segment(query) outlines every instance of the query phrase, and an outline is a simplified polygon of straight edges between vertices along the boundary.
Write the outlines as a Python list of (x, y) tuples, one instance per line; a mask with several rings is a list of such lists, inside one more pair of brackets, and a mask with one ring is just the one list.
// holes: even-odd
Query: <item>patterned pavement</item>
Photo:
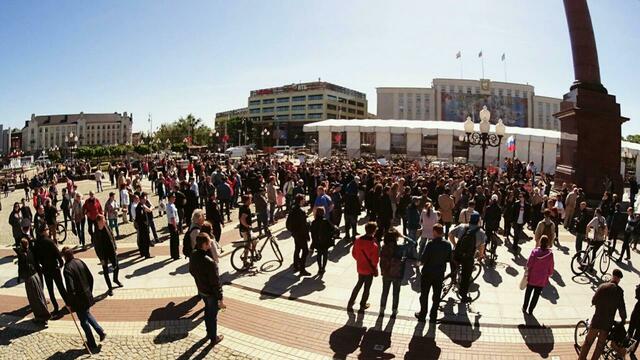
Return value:
[[(596, 286), (608, 277), (581, 276), (575, 278), (568, 267), (573, 248), (571, 234), (561, 233), (561, 246), (555, 249), (557, 272), (543, 293), (533, 317), (524, 317), (520, 310), (523, 294), (517, 287), (527, 258), (513, 256), (501, 246), (496, 269), (485, 267), (473, 288), (478, 299), (468, 306), (460, 305), (455, 295), (450, 294), (442, 301), (439, 324), (419, 324), (412, 315), (418, 308), (419, 284), (414, 275), (402, 288), (399, 315), (394, 318), (378, 312), (382, 281), (375, 279), (369, 300), (372, 306), (366, 313), (346, 313), (346, 301), (356, 278), (353, 260), (346, 243), (340, 241), (332, 251), (326, 274), (318, 277), (313, 259), (308, 260), (311, 277), (299, 278), (290, 267), (294, 244), (283, 229), (284, 221), (279, 221), (273, 228), (285, 258), (284, 264), (277, 263), (269, 248), (257, 270), (239, 275), (230, 266), (231, 241), (237, 239), (237, 229), (231, 224), (225, 226), (222, 244), (226, 250), (220, 266), (228, 309), (219, 315), (219, 331), (226, 339), (213, 349), (204, 342), (203, 310), (184, 259), (170, 261), (167, 241), (151, 248), (153, 259), (141, 260), (136, 250), (133, 227), (129, 224), (120, 229), (128, 236), (118, 241), (123, 288), (116, 289), (112, 298), (104, 295), (106, 288), (94, 250), (90, 249), (77, 253), (91, 269), (95, 278), (94, 294), (100, 299), (91, 311), (109, 334), (97, 358), (202, 358), (319, 359), (340, 358), (385, 359), (396, 357), (411, 359), (494, 359), (535, 358), (576, 359), (576, 351), (573, 345), (573, 327), (576, 322), (591, 315), (590, 298)], [(11, 250), (5, 246), (0, 249), (0, 315), (0, 352), (0, 358), (35, 359), (49, 358), (60, 359), (87, 357), (77, 331), (69, 314), (50, 322), (47, 329), (39, 329), (31, 322), (24, 287), (15, 282), (16, 268)], [(632, 291), (638, 281), (638, 272), (632, 263), (620, 267), (626, 272), (623, 280), (629, 312), (634, 303)], [(8, 218), (8, 201), (4, 199), (0, 217)], [(167, 224), (165, 218), (155, 218), (159, 231)], [(93, 184), (89, 181), (81, 183), (81, 191), (87, 192)], [(532, 243), (523, 244), (522, 254), (529, 254)], [(7, 235), (7, 224), (1, 223), (0, 230)], [(75, 238), (70, 234), (66, 244), (74, 244)], [(107, 195), (108, 189), (97, 197), (102, 201)], [(9, 244), (11, 240), (2, 236), (1, 244)], [(634, 252), (632, 260), (640, 263), (640, 257)]]

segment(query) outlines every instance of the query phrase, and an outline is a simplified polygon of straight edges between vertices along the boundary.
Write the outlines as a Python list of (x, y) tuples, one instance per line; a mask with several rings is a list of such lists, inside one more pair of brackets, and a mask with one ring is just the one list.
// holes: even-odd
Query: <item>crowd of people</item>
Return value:
[[(338, 240), (352, 244), (352, 254), (356, 261), (358, 279), (346, 307), (352, 310), (361, 291), (360, 310), (370, 308), (368, 298), (373, 279), (381, 273), (383, 289), (380, 311), (384, 311), (392, 287), (392, 315), (397, 314), (402, 281), (408, 264), (420, 266), (421, 308), (415, 315), (419, 321), (436, 321), (443, 283), (448, 270), (456, 283), (463, 303), (471, 301), (468, 295), (474, 262), (490, 254), (496, 260), (500, 236), (513, 254), (519, 254), (522, 242), (535, 241), (535, 246), (528, 258), (522, 312), (532, 315), (542, 291), (554, 271), (553, 244), (558, 242), (560, 225), (574, 234), (576, 252), (589, 242), (594, 252), (607, 240), (612, 241), (611, 256), (618, 252), (618, 261), (628, 260), (640, 237), (639, 218), (631, 204), (627, 208), (612, 188), (607, 188), (598, 206), (590, 209), (580, 186), (563, 184), (552, 192), (551, 177), (537, 171), (534, 164), (508, 158), (497, 171), (483, 172), (468, 164), (432, 164), (419, 161), (389, 161), (382, 164), (374, 159), (349, 160), (337, 157), (297, 163), (269, 158), (218, 161), (212, 157), (203, 156), (197, 159), (150, 158), (140, 162), (135, 169), (129, 162), (113, 162), (105, 169), (91, 171), (97, 188), (85, 197), (79, 192), (71, 174), (59, 194), (58, 173), (51, 178), (38, 177), (32, 180), (21, 202), (15, 203), (9, 219), (20, 260), (19, 277), (27, 286), (27, 292), (36, 320), (45, 322), (49, 317), (42, 289), (43, 276), (55, 313), (60, 311), (53, 292), (53, 283), (67, 304), (73, 303), (67, 279), (77, 275), (67, 275), (67, 266), (78, 272), (82, 268), (70, 249), (63, 252), (66, 263), (56, 245), (56, 225), (61, 222), (75, 234), (81, 247), (92, 245), (101, 261), (109, 296), (114, 292), (107, 265), (113, 268), (113, 283), (122, 286), (118, 279), (117, 241), (120, 237), (119, 224), (134, 222), (140, 256), (151, 258), (149, 248), (162, 240), (157, 233), (155, 222), (166, 216), (171, 256), (175, 261), (183, 255), (190, 259), (189, 268), (205, 306), (205, 321), (208, 336), (215, 344), (223, 339), (216, 331), (215, 317), (224, 304), (217, 266), (223, 250), (219, 244), (223, 227), (231, 221), (231, 210), (237, 208), (239, 235), (253, 247), (258, 238), (271, 235), (270, 227), (284, 217), (295, 246), (291, 267), (301, 276), (309, 276), (307, 260), (315, 251), (319, 276), (326, 271), (328, 253)], [(623, 292), (618, 284), (623, 274), (616, 268), (611, 282), (601, 285), (594, 297), (596, 316), (607, 320), (591, 322), (594, 329), (608, 331), (617, 309), (625, 319), (624, 306), (602, 292)], [(105, 333), (87, 311), (80, 319), (86, 332), (91, 324), (102, 339)], [(150, 180), (152, 194), (157, 195), (157, 204), (152, 204), (150, 194), (142, 189), (142, 178)], [(602, 349), (600, 332), (595, 331), (587, 337), (587, 348), (598, 336), (598, 349)], [(632, 205), (639, 190), (634, 179), (629, 179)], [(357, 226), (360, 219), (365, 219), (364, 234), (359, 234)], [(97, 195), (109, 191), (103, 206)], [(107, 176), (112, 189), (104, 191)], [(80, 283), (93, 283), (85, 275)], [(621, 249), (616, 249), (617, 239), (622, 240)]]

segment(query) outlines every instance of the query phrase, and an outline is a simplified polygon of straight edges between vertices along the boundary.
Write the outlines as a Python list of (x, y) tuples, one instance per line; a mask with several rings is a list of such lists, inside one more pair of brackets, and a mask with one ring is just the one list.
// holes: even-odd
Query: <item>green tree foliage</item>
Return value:
[[(253, 122), (250, 118), (232, 117), (228, 121), (224, 120), (216, 124), (216, 129), (220, 135), (219, 139), (215, 139), (215, 143), (222, 142), (222, 137), (225, 133), (225, 121), (226, 123), (226, 130), (229, 137), (229, 145), (237, 145), (238, 141), (238, 134), (245, 134), (245, 129), (248, 134), (247, 134), (241, 138), (243, 144), (256, 143), (256, 139), (260, 137), (259, 133), (262, 129), (257, 126), (254, 126)], [(242, 123), (244, 119), (245, 123)]]
[(141, 155), (147, 155), (151, 153), (152, 151), (151, 147), (149, 145), (143, 144), (138, 144), (140, 145), (136, 145), (133, 150), (138, 154)]
[(156, 133), (154, 137), (164, 144), (167, 139), (173, 144), (183, 143), (184, 139), (189, 136), (193, 137), (192, 143), (195, 145), (205, 145), (210, 143), (210, 138), (211, 128), (203, 124), (203, 120), (189, 113), (186, 117), (182, 117), (174, 122), (166, 124), (162, 124)]
[(634, 134), (632, 135), (628, 135), (625, 140), (631, 142), (636, 143), (640, 143), (640, 134)]

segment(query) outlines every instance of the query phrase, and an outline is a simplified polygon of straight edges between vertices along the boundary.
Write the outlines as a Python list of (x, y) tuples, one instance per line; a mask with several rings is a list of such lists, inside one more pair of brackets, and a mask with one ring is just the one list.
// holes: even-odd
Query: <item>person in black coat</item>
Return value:
[(487, 241), (490, 242), (492, 241), (493, 237), (497, 232), (499, 228), (502, 210), (498, 204), (498, 196), (494, 194), (490, 200), (489, 206), (486, 208), (485, 213), (484, 224), (487, 235)]
[(390, 187), (386, 186), (383, 192), (378, 198), (376, 202), (377, 212), (377, 225), (378, 225), (376, 237), (377, 241), (381, 242), (383, 236), (384, 236), (391, 226), (391, 222), (393, 218), (393, 209), (391, 200), (390, 195)]
[(98, 352), (99, 350), (91, 330), (92, 327), (98, 334), (101, 342), (106, 338), (106, 334), (95, 318), (90, 312), (90, 308), (94, 305), (95, 302), (92, 294), (94, 281), (92, 274), (86, 264), (81, 260), (75, 258), (72, 249), (65, 247), (61, 250), (65, 260), (64, 271), (64, 278), (67, 285), (68, 293), (67, 307), (70, 312), (75, 311), (81, 326), (85, 333), (87, 341), (87, 345), (92, 352)]
[(612, 245), (610, 248), (610, 256), (615, 251), (616, 243), (618, 239), (624, 239), (624, 233), (627, 222), (627, 214), (621, 211), (622, 209), (620, 203), (615, 203), (615, 210), (611, 216), (607, 225), (608, 229), (608, 236), (609, 240), (612, 240)]
[(35, 242), (33, 250), (37, 260), (40, 265), (51, 303), (54, 307), (53, 315), (56, 316), (59, 314), (59, 306), (54, 293), (54, 283), (57, 288), (59, 293), (64, 301), (67, 302), (67, 295), (60, 271), (63, 266), (63, 262), (61, 254), (57, 247), (49, 236), (49, 230), (46, 226), (39, 229), (39, 236)]
[(137, 225), (138, 237), (137, 245), (141, 255), (146, 259), (152, 258), (150, 254), (149, 249), (151, 243), (150, 236), (150, 231), (148, 221), (147, 213), (151, 213), (152, 211), (147, 205), (147, 193), (143, 192), (140, 196), (140, 200), (135, 210), (136, 212), (136, 216), (135, 220)]
[(21, 246), (14, 249), (18, 258), (18, 269), (19, 279), (25, 283), (25, 288), (30, 307), (34, 317), (34, 322), (41, 324), (46, 325), (51, 316), (48, 310), (43, 290), (43, 285), (39, 275), (41, 269), (29, 244), (29, 239), (25, 237), (20, 240)]
[(216, 242), (219, 243), (220, 241), (222, 228), (224, 225), (224, 219), (218, 205), (215, 192), (214, 190), (208, 197), (205, 205), (206, 215), (206, 220), (210, 222), (212, 226), (212, 231)]
[(345, 239), (348, 240), (355, 241), (355, 237), (357, 234), (357, 223), (358, 217), (361, 212), (361, 205), (357, 193), (347, 193), (345, 196), (345, 204), (344, 208), (345, 222)]
[(100, 260), (102, 267), (104, 277), (108, 287), (108, 295), (113, 296), (113, 290), (109, 275), (108, 265), (110, 261), (113, 268), (113, 282), (117, 284), (120, 287), (124, 286), (118, 281), (119, 266), (117, 256), (117, 247), (116, 242), (110, 229), (106, 224), (105, 216), (101, 214), (96, 217), (97, 224), (97, 228), (94, 234), (94, 248), (97, 256)]
[(514, 252), (519, 249), (518, 242), (521, 236), (527, 237), (526, 236), (523, 231), (524, 226), (529, 222), (531, 210), (531, 205), (526, 199), (525, 194), (521, 192), (517, 200), (513, 203), (511, 208), (512, 212), (512, 226), (514, 230), (514, 236), (512, 244), (512, 249)]
[(300, 276), (305, 276), (312, 275), (305, 270), (307, 257), (309, 252), (308, 244), (309, 238), (309, 226), (306, 219), (306, 213), (302, 210), (305, 200), (304, 195), (298, 194), (295, 199), (295, 202), (286, 221), (286, 227), (291, 233), (294, 239), (295, 248), (294, 250), (293, 267), (300, 272)]
[(315, 218), (311, 224), (310, 231), (311, 229), (311, 250), (317, 250), (318, 275), (324, 274), (328, 258), (328, 251), (329, 247), (333, 246), (333, 235), (336, 230), (336, 226), (324, 218), (324, 208), (318, 208), (315, 215)]

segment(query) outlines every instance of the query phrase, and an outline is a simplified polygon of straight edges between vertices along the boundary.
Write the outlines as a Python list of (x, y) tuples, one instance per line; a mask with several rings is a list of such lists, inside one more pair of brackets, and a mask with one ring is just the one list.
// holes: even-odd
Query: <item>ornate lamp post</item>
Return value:
[(505, 127), (501, 118), (495, 126), (495, 133), (490, 133), (490, 112), (485, 105), (480, 112), (480, 123), (479, 125), (480, 131), (476, 133), (474, 124), (470, 117), (467, 118), (464, 124), (464, 130), (466, 135), (462, 137), (461, 141), (466, 141), (471, 146), (481, 146), (482, 150), (482, 176), (486, 172), (485, 165), (486, 149), (489, 147), (499, 147), (502, 139), (505, 133)]
[(68, 150), (69, 150), (71, 157), (72, 160), (73, 158), (73, 152), (77, 147), (78, 140), (78, 136), (76, 134), (75, 136), (73, 132), (70, 132), (65, 138), (65, 142)]
[(261, 136), (262, 148), (264, 148), (264, 137), (267, 136), (267, 138), (270, 134), (270, 133), (267, 128), (264, 128), (261, 132)]

